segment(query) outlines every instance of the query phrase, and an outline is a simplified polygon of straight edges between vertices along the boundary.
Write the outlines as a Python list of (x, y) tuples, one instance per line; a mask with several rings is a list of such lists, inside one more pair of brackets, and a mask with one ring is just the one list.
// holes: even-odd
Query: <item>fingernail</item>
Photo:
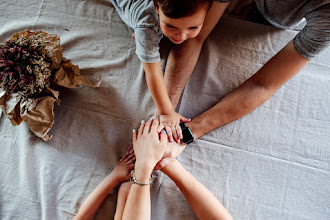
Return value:
[(166, 134), (166, 131), (164, 130), (161, 131)]
[(144, 120), (142, 120), (141, 123), (142, 125), (144, 122)]
[(157, 115), (154, 117), (157, 118)]
[(134, 130), (133, 128), (133, 132), (136, 132), (135, 128)]

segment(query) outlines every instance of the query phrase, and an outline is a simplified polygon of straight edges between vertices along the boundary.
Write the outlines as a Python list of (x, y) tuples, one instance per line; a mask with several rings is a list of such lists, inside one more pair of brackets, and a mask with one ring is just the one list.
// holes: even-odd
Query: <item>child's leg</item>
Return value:
[(128, 182), (125, 182), (121, 184), (118, 192), (117, 204), (116, 209), (114, 220), (121, 220), (123, 215), (124, 210), (127, 199), (131, 186), (132, 183)]

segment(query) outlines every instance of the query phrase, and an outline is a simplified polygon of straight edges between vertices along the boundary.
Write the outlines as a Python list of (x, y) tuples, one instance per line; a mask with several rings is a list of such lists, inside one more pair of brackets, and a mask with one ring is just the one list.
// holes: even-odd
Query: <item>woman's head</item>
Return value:
[(190, 38), (193, 38), (197, 36), (201, 30), (202, 26), (203, 26), (206, 15), (212, 4), (213, 0), (153, 0), (156, 9), (159, 17), (160, 26), (165, 36), (167, 36), (174, 44), (179, 44)]

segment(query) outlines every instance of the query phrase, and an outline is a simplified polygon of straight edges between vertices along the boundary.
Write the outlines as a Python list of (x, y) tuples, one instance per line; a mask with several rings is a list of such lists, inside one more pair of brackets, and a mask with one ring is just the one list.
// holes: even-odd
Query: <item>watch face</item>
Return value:
[(194, 137), (192, 133), (188, 127), (186, 127), (186, 128), (182, 130), (183, 139), (181, 140), (185, 143), (188, 144), (192, 142), (193, 142), (194, 138)]

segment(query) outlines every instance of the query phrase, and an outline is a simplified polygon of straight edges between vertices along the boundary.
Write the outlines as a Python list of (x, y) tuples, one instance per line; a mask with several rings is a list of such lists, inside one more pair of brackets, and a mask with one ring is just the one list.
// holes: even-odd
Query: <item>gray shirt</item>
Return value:
[[(268, 22), (277, 27), (296, 30), (300, 31), (295, 37), (293, 42), (296, 49), (301, 55), (309, 59), (313, 58), (315, 56), (330, 45), (330, 0), (255, 0), (256, 3), (260, 12)], [(231, 0), (214, 0), (220, 2), (227, 2)]]
[(160, 28), (157, 14), (152, 0), (111, 0), (112, 4), (113, 4), (122, 20), (131, 28), (134, 30), (136, 47), (136, 53), (142, 62), (151, 63), (160, 62), (159, 42), (163, 36), (162, 32)]
[(280, 28), (287, 28), (301, 31), (294, 37), (294, 45), (298, 52), (303, 56), (310, 59), (329, 46), (330, 42), (330, 0), (256, 0), (257, 5), (261, 14), (273, 25)]

